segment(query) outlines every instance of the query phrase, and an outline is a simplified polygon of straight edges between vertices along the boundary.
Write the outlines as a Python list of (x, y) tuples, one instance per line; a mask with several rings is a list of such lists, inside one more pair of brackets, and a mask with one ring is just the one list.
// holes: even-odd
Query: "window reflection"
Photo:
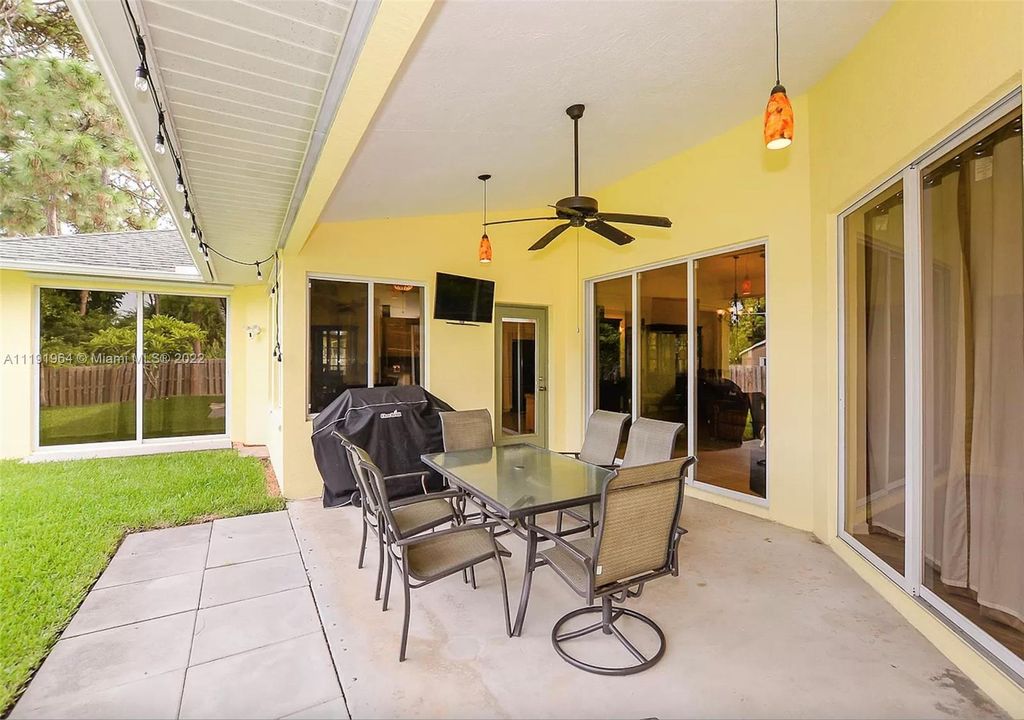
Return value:
[(595, 325), (595, 371), (596, 409), (618, 412), (631, 413), (632, 404), (632, 277), (628, 276), (594, 283)]

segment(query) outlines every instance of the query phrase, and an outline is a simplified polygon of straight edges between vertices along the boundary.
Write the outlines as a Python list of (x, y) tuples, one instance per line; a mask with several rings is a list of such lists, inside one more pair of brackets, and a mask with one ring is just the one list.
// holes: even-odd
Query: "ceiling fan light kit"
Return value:
[(543, 249), (566, 230), (572, 227), (588, 229), (618, 245), (625, 245), (634, 241), (634, 237), (607, 223), (614, 222), (667, 228), (673, 225), (667, 217), (600, 212), (597, 199), (579, 194), (579, 139), (578, 124), (584, 113), (586, 107), (582, 104), (574, 104), (566, 109), (566, 114), (573, 120), (574, 154), (574, 195), (559, 200), (551, 206), (555, 211), (555, 216), (539, 217), (490, 222), (484, 221), (484, 226), (532, 221), (563, 221), (546, 233), (529, 248), (530, 252)]
[(775, 0), (775, 41), (777, 78), (765, 110), (763, 125), (763, 134), (766, 147), (770, 150), (783, 149), (791, 144), (794, 133), (794, 112), (785, 88), (780, 82), (779, 42), (778, 0)]

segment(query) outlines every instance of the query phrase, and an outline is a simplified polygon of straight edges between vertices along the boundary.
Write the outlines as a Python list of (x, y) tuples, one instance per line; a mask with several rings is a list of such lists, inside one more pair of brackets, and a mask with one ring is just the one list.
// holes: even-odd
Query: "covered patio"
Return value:
[[(507, 638), (502, 624), (496, 571), (480, 565), (475, 591), (455, 576), (414, 594), (409, 659), (399, 666), (395, 660), (402, 611), (400, 592), (385, 615), (374, 601), (375, 560), (358, 572), (359, 513), (352, 508), (324, 509), (315, 501), (291, 501), (287, 511), (130, 536), (15, 709), (11, 717), (353, 718), (430, 717), (727, 717), (1002, 718), (1006, 715), (840, 559), (812, 535), (694, 499), (684, 506), (683, 524), (691, 531), (682, 543), (681, 577), (652, 585), (634, 606), (660, 623), (669, 639), (665, 659), (650, 671), (629, 677), (604, 678), (580, 672), (558, 659), (550, 644), (550, 628), (558, 617), (579, 604), (579, 599), (548, 571), (538, 571), (522, 637)], [(521, 583), (524, 543), (504, 537), (514, 556), (505, 563), (511, 589)]]

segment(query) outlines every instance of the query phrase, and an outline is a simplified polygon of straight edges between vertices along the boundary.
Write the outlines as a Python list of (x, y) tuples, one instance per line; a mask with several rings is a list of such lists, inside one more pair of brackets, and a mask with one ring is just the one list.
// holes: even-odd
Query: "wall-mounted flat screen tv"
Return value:
[(491, 323), (493, 314), (494, 285), (493, 281), (437, 272), (436, 276), (434, 314), (434, 319), (474, 323)]

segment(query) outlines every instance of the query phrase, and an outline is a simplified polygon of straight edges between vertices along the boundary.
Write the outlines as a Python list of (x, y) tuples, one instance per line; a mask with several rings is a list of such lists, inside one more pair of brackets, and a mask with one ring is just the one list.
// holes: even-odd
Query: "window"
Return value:
[(1024, 447), (1019, 438), (1024, 418), (1024, 193), (1019, 91), (902, 173), (898, 179), (842, 215), (840, 229), (843, 289), (841, 305), (843, 457), (840, 475), (840, 536), (909, 592), (919, 596), (975, 640), (1012, 673), (1024, 680), (1024, 567), (1019, 557), (1024, 541)]
[(418, 384), (423, 382), (422, 349), (424, 290), (420, 285), (310, 279), (309, 284), (309, 325), (310, 355), (308, 412), (317, 414), (348, 388)]
[(685, 424), (675, 449), (676, 455), (694, 454), (700, 459), (692, 478), (710, 489), (761, 504), (767, 501), (767, 379), (768, 357), (766, 271), (766, 246), (760, 242), (741, 246), (732, 251), (631, 271), (621, 276), (589, 282), (592, 300), (589, 322), (590, 408), (629, 413), (633, 416)]
[(39, 292), (39, 343), (40, 347), (38, 445), (42, 447), (226, 434), (226, 298), (83, 289), (41, 288)]

